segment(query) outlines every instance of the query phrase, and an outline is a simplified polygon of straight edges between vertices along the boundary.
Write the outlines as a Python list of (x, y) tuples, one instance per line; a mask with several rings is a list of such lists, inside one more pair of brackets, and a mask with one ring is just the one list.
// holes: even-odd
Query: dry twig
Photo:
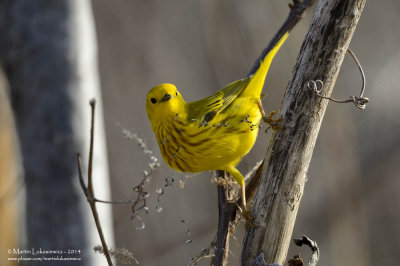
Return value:
[(79, 176), (79, 180), (83, 191), (91, 208), (92, 212), (98, 232), (102, 244), (103, 250), (107, 260), (108, 264), (111, 266), (113, 265), (111, 258), (105, 239), (102, 228), (100, 222), (97, 210), (93, 187), (92, 175), (93, 163), (93, 154), (94, 132), (95, 110), (95, 106), (96, 102), (94, 98), (90, 101), (91, 111), (91, 118), (90, 141), (89, 155), (88, 170), (88, 184), (87, 188), (83, 179), (80, 154), (77, 154), (77, 159)]

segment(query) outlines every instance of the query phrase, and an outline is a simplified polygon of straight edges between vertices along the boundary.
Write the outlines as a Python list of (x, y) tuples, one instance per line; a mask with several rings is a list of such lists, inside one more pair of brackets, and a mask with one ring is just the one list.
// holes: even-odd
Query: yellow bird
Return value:
[(180, 172), (188, 172), (192, 173), (213, 170), (223, 170), (230, 174), (241, 187), (242, 193), (242, 205), (246, 209), (245, 184), (243, 175), (237, 170), (236, 165), (240, 162), (241, 158), (247, 154), (255, 143), (261, 118), (266, 122), (271, 124), (272, 120), (266, 117), (260, 101), (261, 93), (268, 70), (274, 56), (287, 38), (287, 32), (266, 55), (260, 61), (253, 73), (245, 78), (234, 82), (206, 98), (193, 102), (186, 102), (175, 86), (169, 83), (161, 84), (153, 88), (148, 92), (146, 100), (146, 110), (159, 146), (164, 161), (172, 168)]

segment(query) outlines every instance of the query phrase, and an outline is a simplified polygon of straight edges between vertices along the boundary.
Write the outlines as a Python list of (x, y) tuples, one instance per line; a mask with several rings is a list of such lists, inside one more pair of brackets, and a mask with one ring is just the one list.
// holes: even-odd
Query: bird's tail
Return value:
[(246, 92), (250, 93), (256, 97), (260, 97), (263, 86), (270, 66), (275, 55), (278, 51), (287, 38), (290, 32), (286, 32), (273, 47), (273, 48), (268, 51), (264, 51), (265, 55), (262, 54), (249, 74), (249, 77), (252, 76), (251, 81), (248, 86), (252, 88), (246, 88)]

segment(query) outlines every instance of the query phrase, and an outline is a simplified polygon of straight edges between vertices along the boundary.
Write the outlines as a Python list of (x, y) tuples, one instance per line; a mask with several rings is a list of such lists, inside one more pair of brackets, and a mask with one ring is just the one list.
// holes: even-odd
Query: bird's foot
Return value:
[(253, 228), (256, 228), (256, 225), (255, 225), (251, 222), (255, 219), (252, 215), (251, 217), (251, 213), (253, 206), (254, 205), (250, 204), (249, 207), (245, 207), (239, 208), (241, 215), (244, 217), (245, 221), (245, 226), (244, 224), (246, 231), (249, 227)]
[(269, 125), (273, 130), (277, 131), (282, 129), (282, 127), (279, 123), (282, 121), (281, 117), (275, 119), (272, 117), (280, 111), (276, 110), (271, 112), (270, 112), (268, 116), (264, 116), (262, 117), (263, 121)]

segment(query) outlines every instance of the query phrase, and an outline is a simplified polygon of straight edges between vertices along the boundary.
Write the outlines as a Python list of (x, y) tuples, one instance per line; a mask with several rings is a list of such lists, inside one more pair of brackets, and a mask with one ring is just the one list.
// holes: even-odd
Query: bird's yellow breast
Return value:
[(228, 165), (236, 165), (244, 155), (248, 153), (254, 144), (257, 137), (261, 115), (257, 105), (257, 99), (252, 97), (243, 97), (236, 100), (228, 109), (229, 111), (219, 114), (217, 118), (207, 123), (201, 123), (201, 121), (187, 121), (184, 114), (177, 114), (161, 121), (152, 121), (152, 127), (157, 139), (164, 161), (173, 169), (184, 172), (197, 172), (222, 169)]

